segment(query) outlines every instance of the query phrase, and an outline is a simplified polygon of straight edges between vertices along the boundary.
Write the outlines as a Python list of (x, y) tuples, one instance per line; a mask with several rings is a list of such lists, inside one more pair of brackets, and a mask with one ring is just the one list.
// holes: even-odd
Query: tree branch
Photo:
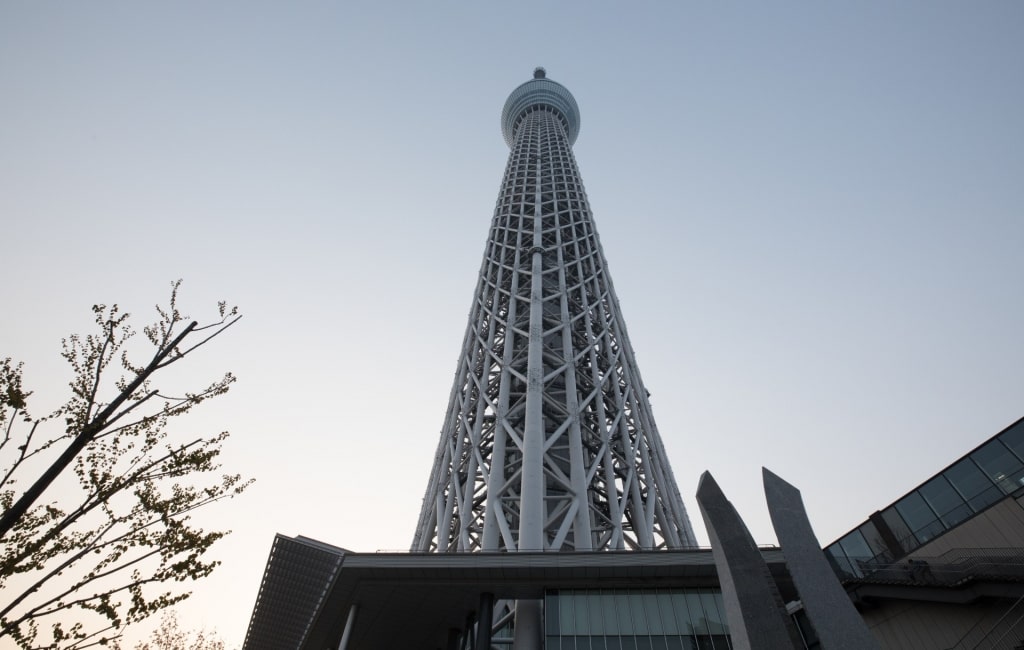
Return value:
[(82, 450), (106, 425), (106, 421), (124, 401), (128, 399), (147, 378), (160, 367), (162, 362), (188, 335), (198, 325), (194, 320), (172, 343), (159, 351), (150, 363), (109, 405), (84, 427), (69, 447), (0, 519), (0, 540), (8, 532), (53, 481)]

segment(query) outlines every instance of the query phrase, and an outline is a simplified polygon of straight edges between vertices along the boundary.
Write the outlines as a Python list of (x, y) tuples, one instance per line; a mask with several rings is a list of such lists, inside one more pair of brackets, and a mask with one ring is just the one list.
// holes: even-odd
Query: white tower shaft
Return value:
[(697, 544), (666, 456), (637, 367), (571, 147), (580, 126), (575, 101), (565, 88), (540, 74), (511, 93), (503, 114), (503, 129), (511, 149), (484, 256), (444, 425), (413, 545), (414, 551), (551, 551), (676, 548)]

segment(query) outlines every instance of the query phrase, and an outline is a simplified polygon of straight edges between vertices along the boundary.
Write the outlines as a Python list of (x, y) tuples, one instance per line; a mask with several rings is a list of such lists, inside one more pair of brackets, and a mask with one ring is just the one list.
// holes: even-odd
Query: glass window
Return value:
[(556, 591), (550, 591), (545, 593), (544, 615), (545, 621), (545, 631), (548, 636), (559, 634), (559, 599)]
[(618, 622), (618, 634), (625, 636), (630, 636), (634, 634), (634, 628), (630, 611), (628, 593), (624, 591), (619, 591), (614, 593), (616, 611)]
[(659, 592), (658, 597), (658, 604), (661, 621), (666, 635), (676, 635), (685, 633), (685, 625), (681, 628), (676, 619), (676, 613), (673, 609), (672, 604), (673, 603), (672, 592)]
[(881, 513), (883, 519), (893, 533), (899, 541), (900, 545), (904, 552), (909, 552), (918, 547), (918, 543), (908, 525), (894, 507), (889, 507)]
[(719, 613), (718, 603), (715, 598), (716, 594), (712, 591), (700, 590), (700, 597), (705, 619), (705, 623), (708, 634), (714, 635), (723, 633), (725, 626), (722, 618)]
[(1004, 443), (1009, 449), (1015, 453), (1018, 458), (1024, 460), (1024, 421), (1021, 421), (1000, 435), (998, 439)]
[(947, 528), (951, 527), (971, 516), (971, 510), (961, 495), (955, 491), (944, 475), (939, 475), (921, 487), (919, 491), (923, 497), (937, 514)]
[(910, 527), (918, 541), (923, 544), (944, 530), (944, 527), (933, 510), (928, 505), (920, 494), (916, 491), (909, 494), (895, 504), (896, 508)]
[(604, 622), (606, 633), (610, 635), (619, 634), (621, 631), (618, 624), (618, 614), (616, 608), (616, 594), (613, 592), (602, 592), (601, 600), (604, 612)]
[(645, 635), (649, 634), (649, 630), (644, 610), (644, 605), (641, 593), (629, 593), (629, 600), (635, 635)]
[(969, 457), (959, 462), (943, 473), (950, 482), (967, 501), (974, 512), (979, 511), (1002, 497), (1002, 492), (987, 478)]
[(594, 592), (579, 592), (577, 603), (577, 612), (583, 609), (587, 609), (587, 629), (576, 634), (593, 635), (605, 635), (604, 612), (601, 608), (601, 594)]
[(560, 626), (559, 632), (563, 635), (575, 634), (575, 624), (573, 602), (571, 591), (561, 591), (558, 595), (558, 603)]
[(659, 596), (657, 593), (645, 592), (642, 597), (644, 605), (644, 611), (647, 621), (650, 635), (664, 635), (664, 627), (661, 620), (660, 611), (658, 604)]
[(572, 595), (573, 605), (575, 616), (574, 634), (581, 635), (589, 634), (591, 629), (591, 624), (588, 606), (588, 596), (585, 592), (575, 591)]
[(720, 635), (729, 635), (729, 628), (725, 605), (721, 591), (717, 590), (713, 590), (713, 599), (717, 608), (719, 625), (718, 630)]
[(991, 441), (979, 449), (970, 456), (988, 476), (995, 483), (1007, 494), (1012, 493), (1021, 486), (1024, 478), (1024, 464), (1002, 444), (999, 439)]
[(886, 561), (890, 553), (888, 547), (882, 538), (874, 523), (869, 521), (858, 528), (867, 545), (873, 560), (880, 561)]
[(841, 579), (851, 577), (861, 577), (860, 573), (850, 562), (839, 544), (835, 543), (826, 548), (826, 557), (829, 561), (833, 569)]
[(688, 603), (684, 592), (673, 592), (671, 596), (673, 607), (677, 617), (679, 632), (682, 634), (693, 634), (694, 630), (693, 615), (689, 612)]
[(708, 635), (707, 622), (699, 594), (688, 591), (685, 596), (689, 612), (694, 629), (695, 635)]
[(855, 530), (839, 540), (839, 544), (842, 548), (848, 558), (854, 563), (865, 562), (871, 559), (874, 555), (859, 530)]

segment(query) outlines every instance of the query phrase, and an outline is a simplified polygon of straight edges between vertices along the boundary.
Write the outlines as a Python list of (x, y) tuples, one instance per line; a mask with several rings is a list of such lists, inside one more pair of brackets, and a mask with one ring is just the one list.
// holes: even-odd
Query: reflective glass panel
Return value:
[(889, 507), (881, 513), (883, 519), (893, 533), (899, 541), (904, 552), (909, 552), (914, 549), (917, 548), (918, 544), (911, 531), (901, 516), (894, 507)]
[(644, 611), (647, 621), (650, 635), (660, 635), (664, 634), (664, 627), (661, 620), (660, 609), (658, 606), (658, 595), (651, 592), (645, 592), (642, 597), (644, 605)]
[(966, 502), (943, 475), (939, 475), (921, 487), (919, 491), (924, 498), (938, 515), (947, 528), (953, 526), (969, 517), (972, 513)]
[(628, 594), (623, 591), (614, 592), (614, 597), (618, 623), (618, 634), (625, 636), (634, 634), (634, 628), (630, 611)]
[(1007, 447), (1015, 453), (1018, 458), (1024, 460), (1024, 421), (1012, 427), (1000, 435), (998, 439), (1002, 441)]
[(720, 591), (712, 588), (695, 589), (551, 590), (545, 593), (545, 647), (551, 650), (690, 650), (701, 648), (728, 650), (728, 629), (724, 616), (724, 607)]
[(854, 568), (846, 556), (842, 548), (838, 543), (834, 543), (825, 549), (826, 553), (826, 557), (833, 569), (841, 579), (845, 577), (860, 577), (860, 575)]
[(658, 592), (658, 608), (665, 635), (676, 635), (684, 633), (685, 629), (681, 630), (676, 619), (676, 613), (673, 609), (672, 604), (672, 593), (666, 592)]
[(693, 615), (689, 612), (688, 603), (684, 593), (677, 592), (673, 592), (671, 596), (674, 611), (676, 612), (679, 630), (681, 634), (693, 634), (694, 630), (693, 619)]
[(630, 610), (633, 622), (635, 635), (647, 635), (649, 631), (644, 610), (644, 605), (642, 597), (640, 593), (630, 593), (628, 597), (630, 605)]
[(859, 530), (855, 530), (844, 537), (838, 542), (849, 559), (854, 562), (860, 561), (863, 562), (870, 560), (874, 555)]
[(705, 616), (699, 594), (695, 593), (687, 592), (685, 596), (689, 612), (694, 629), (695, 634), (700, 635), (704, 635), (708, 634), (707, 625), (707, 620)]
[(728, 621), (722, 593), (718, 590), (713, 590), (713, 598), (717, 608), (719, 624), (719, 634), (728, 636), (729, 632)]
[(706, 620), (707, 629), (709, 634), (714, 635), (723, 634), (725, 629), (724, 620), (719, 612), (718, 603), (713, 592), (702, 591), (700, 595), (702, 605)]
[(1004, 493), (1009, 494), (1021, 487), (1024, 476), (1024, 464), (997, 439), (991, 441), (979, 449), (970, 456), (981, 468), (992, 481), (999, 486)]
[(616, 596), (614, 592), (603, 592), (601, 600), (604, 612), (605, 625), (606, 633), (612, 635), (619, 634), (620, 630), (618, 622), (618, 613), (616, 609)]
[(888, 556), (889, 550), (876, 527), (874, 523), (869, 521), (858, 528), (859, 531), (867, 544), (873, 559), (878, 560), (882, 556)]
[(970, 458), (966, 458), (950, 468), (943, 473), (951, 483), (967, 501), (974, 512), (979, 511), (1002, 497), (1002, 491), (987, 478)]
[(574, 602), (573, 606), (575, 615), (575, 620), (574, 633), (578, 635), (583, 634), (589, 634), (591, 629), (591, 625), (588, 606), (588, 595), (583, 592), (573, 592), (571, 597)]
[(910, 527), (918, 541), (922, 544), (931, 539), (944, 530), (944, 526), (919, 493), (915, 491), (909, 494), (895, 504), (896, 508)]
[(573, 605), (574, 602), (570, 591), (563, 591), (558, 594), (558, 605), (560, 625), (560, 633), (564, 635), (575, 633), (575, 617)]
[(545, 595), (544, 613), (545, 611), (545, 631), (548, 636), (556, 635), (560, 633), (559, 626), (559, 605), (557, 592), (547, 592)]
[(606, 599), (610, 600), (610, 595), (599, 593), (591, 592), (587, 594), (587, 601), (589, 613), (590, 625), (589, 633), (595, 635), (615, 634), (615, 628), (614, 623), (610, 624), (605, 620), (603, 603)]

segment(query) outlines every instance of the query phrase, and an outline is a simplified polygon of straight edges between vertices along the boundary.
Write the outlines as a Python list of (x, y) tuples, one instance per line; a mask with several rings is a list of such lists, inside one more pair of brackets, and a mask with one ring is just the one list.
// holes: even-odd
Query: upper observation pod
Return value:
[(511, 147), (513, 143), (516, 130), (526, 114), (539, 108), (548, 108), (558, 115), (565, 128), (570, 144), (574, 144), (578, 136), (580, 125), (580, 113), (575, 99), (565, 87), (558, 83), (546, 78), (546, 71), (541, 66), (534, 70), (534, 78), (518, 86), (509, 96), (502, 111), (502, 130), (505, 141)]

